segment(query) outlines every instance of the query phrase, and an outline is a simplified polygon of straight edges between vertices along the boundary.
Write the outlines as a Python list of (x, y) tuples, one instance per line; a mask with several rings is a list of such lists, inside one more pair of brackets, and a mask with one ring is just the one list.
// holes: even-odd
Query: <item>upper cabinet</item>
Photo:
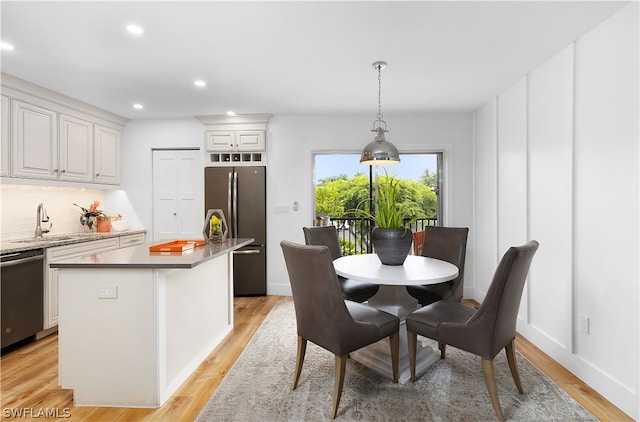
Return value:
[(94, 160), (95, 166), (95, 183), (120, 184), (120, 154), (121, 136), (120, 132), (103, 126), (95, 125), (95, 156)]
[(12, 176), (19, 177), (45, 179), (56, 179), (59, 171), (58, 160), (58, 146), (57, 115), (55, 111), (37, 105), (14, 99), (12, 105), (13, 122), (12, 127), (12, 155), (13, 159)]
[(224, 151), (228, 152), (237, 151), (264, 151), (265, 147), (264, 137), (265, 139), (265, 131), (225, 131), (211, 130), (205, 132), (207, 151)]
[(199, 120), (205, 125), (205, 149), (206, 157), (205, 162), (207, 166), (224, 165), (253, 165), (266, 163), (266, 129), (270, 114), (248, 114), (233, 116), (198, 116)]
[(0, 95), (1, 102), (0, 107), (1, 116), (0, 125), (1, 140), (0, 147), (0, 176), (8, 176), (10, 171), (10, 100), (8, 96), (4, 95)]
[(2, 83), (2, 159), (0, 175), (26, 179), (33, 179), (98, 184), (116, 185), (120, 184), (120, 158), (123, 126), (126, 120), (120, 117), (13, 77), (3, 74)]
[(65, 180), (83, 182), (92, 182), (93, 174), (93, 151), (94, 147), (93, 134), (93, 124), (87, 121), (70, 116), (60, 114), (59, 118), (60, 126), (60, 134), (59, 157), (58, 164), (60, 169), (59, 176), (61, 180)]

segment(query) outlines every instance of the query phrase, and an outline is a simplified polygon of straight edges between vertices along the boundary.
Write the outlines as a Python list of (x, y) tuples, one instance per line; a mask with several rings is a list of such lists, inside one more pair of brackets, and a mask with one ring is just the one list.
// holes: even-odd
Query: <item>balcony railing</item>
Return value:
[[(330, 217), (329, 223), (337, 228), (343, 255), (350, 255), (368, 253), (372, 253), (373, 249), (370, 239), (370, 234), (373, 224), (371, 220), (364, 218), (346, 217)], [(411, 232), (422, 230), (427, 226), (438, 226), (438, 221), (434, 218), (423, 218), (414, 220), (410, 225)]]

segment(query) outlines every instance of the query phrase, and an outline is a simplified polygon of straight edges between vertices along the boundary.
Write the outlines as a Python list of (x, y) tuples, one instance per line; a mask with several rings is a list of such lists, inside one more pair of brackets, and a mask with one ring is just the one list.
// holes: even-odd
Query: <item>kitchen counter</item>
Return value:
[(127, 231), (95, 232), (71, 233), (56, 235), (43, 235), (42, 239), (38, 239), (32, 238), (8, 240), (0, 242), (0, 253), (9, 253), (18, 252), (36, 249), (41, 249), (72, 244), (123, 236), (146, 233), (146, 230), (125, 230)]
[(220, 243), (209, 244), (183, 252), (150, 252), (147, 244), (74, 258), (54, 260), (50, 265), (58, 271), (59, 323), (58, 347), (59, 383), (63, 389), (73, 389), (74, 406), (127, 407), (160, 408), (233, 328), (233, 252), (254, 239), (228, 239)]
[[(106, 269), (125, 268), (133, 269), (138, 268), (187, 269), (193, 268), (209, 260), (223, 255), (252, 243), (254, 239), (233, 238), (217, 243), (211, 243), (182, 252), (149, 252), (150, 244), (146, 244), (92, 255), (51, 262), (50, 268), (91, 268), (95, 269), (102, 268)], [(154, 244), (167, 242), (162, 240)]]

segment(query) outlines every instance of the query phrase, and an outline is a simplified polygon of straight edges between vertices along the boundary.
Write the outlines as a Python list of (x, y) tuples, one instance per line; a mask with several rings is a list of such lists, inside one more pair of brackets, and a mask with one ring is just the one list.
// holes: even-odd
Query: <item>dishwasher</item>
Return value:
[(0, 255), (0, 301), (1, 349), (30, 338), (43, 329), (44, 263), (44, 254), (43, 249), (20, 252), (10, 252)]

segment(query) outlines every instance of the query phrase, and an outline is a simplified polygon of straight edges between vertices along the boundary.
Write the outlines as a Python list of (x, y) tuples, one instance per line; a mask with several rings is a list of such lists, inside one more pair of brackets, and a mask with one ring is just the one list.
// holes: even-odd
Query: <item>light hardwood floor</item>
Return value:
[[(59, 409), (60, 421), (193, 421), (197, 416), (273, 306), (279, 300), (290, 300), (290, 297), (267, 296), (252, 298), (234, 298), (235, 324), (233, 331), (209, 356), (175, 394), (160, 409), (73, 407), (72, 391), (59, 388), (57, 378), (57, 335), (52, 335), (7, 354), (0, 359), (1, 418), (5, 418), (7, 410), (28, 409), (35, 413), (43, 409)], [(525, 339), (518, 336), (516, 343), (517, 350), (544, 373), (566, 391), (597, 418), (603, 421), (629, 421), (633, 420)], [(33, 417), (18, 420), (50, 421), (56, 418)], [(63, 411), (67, 407), (71, 416), (65, 419)]]

